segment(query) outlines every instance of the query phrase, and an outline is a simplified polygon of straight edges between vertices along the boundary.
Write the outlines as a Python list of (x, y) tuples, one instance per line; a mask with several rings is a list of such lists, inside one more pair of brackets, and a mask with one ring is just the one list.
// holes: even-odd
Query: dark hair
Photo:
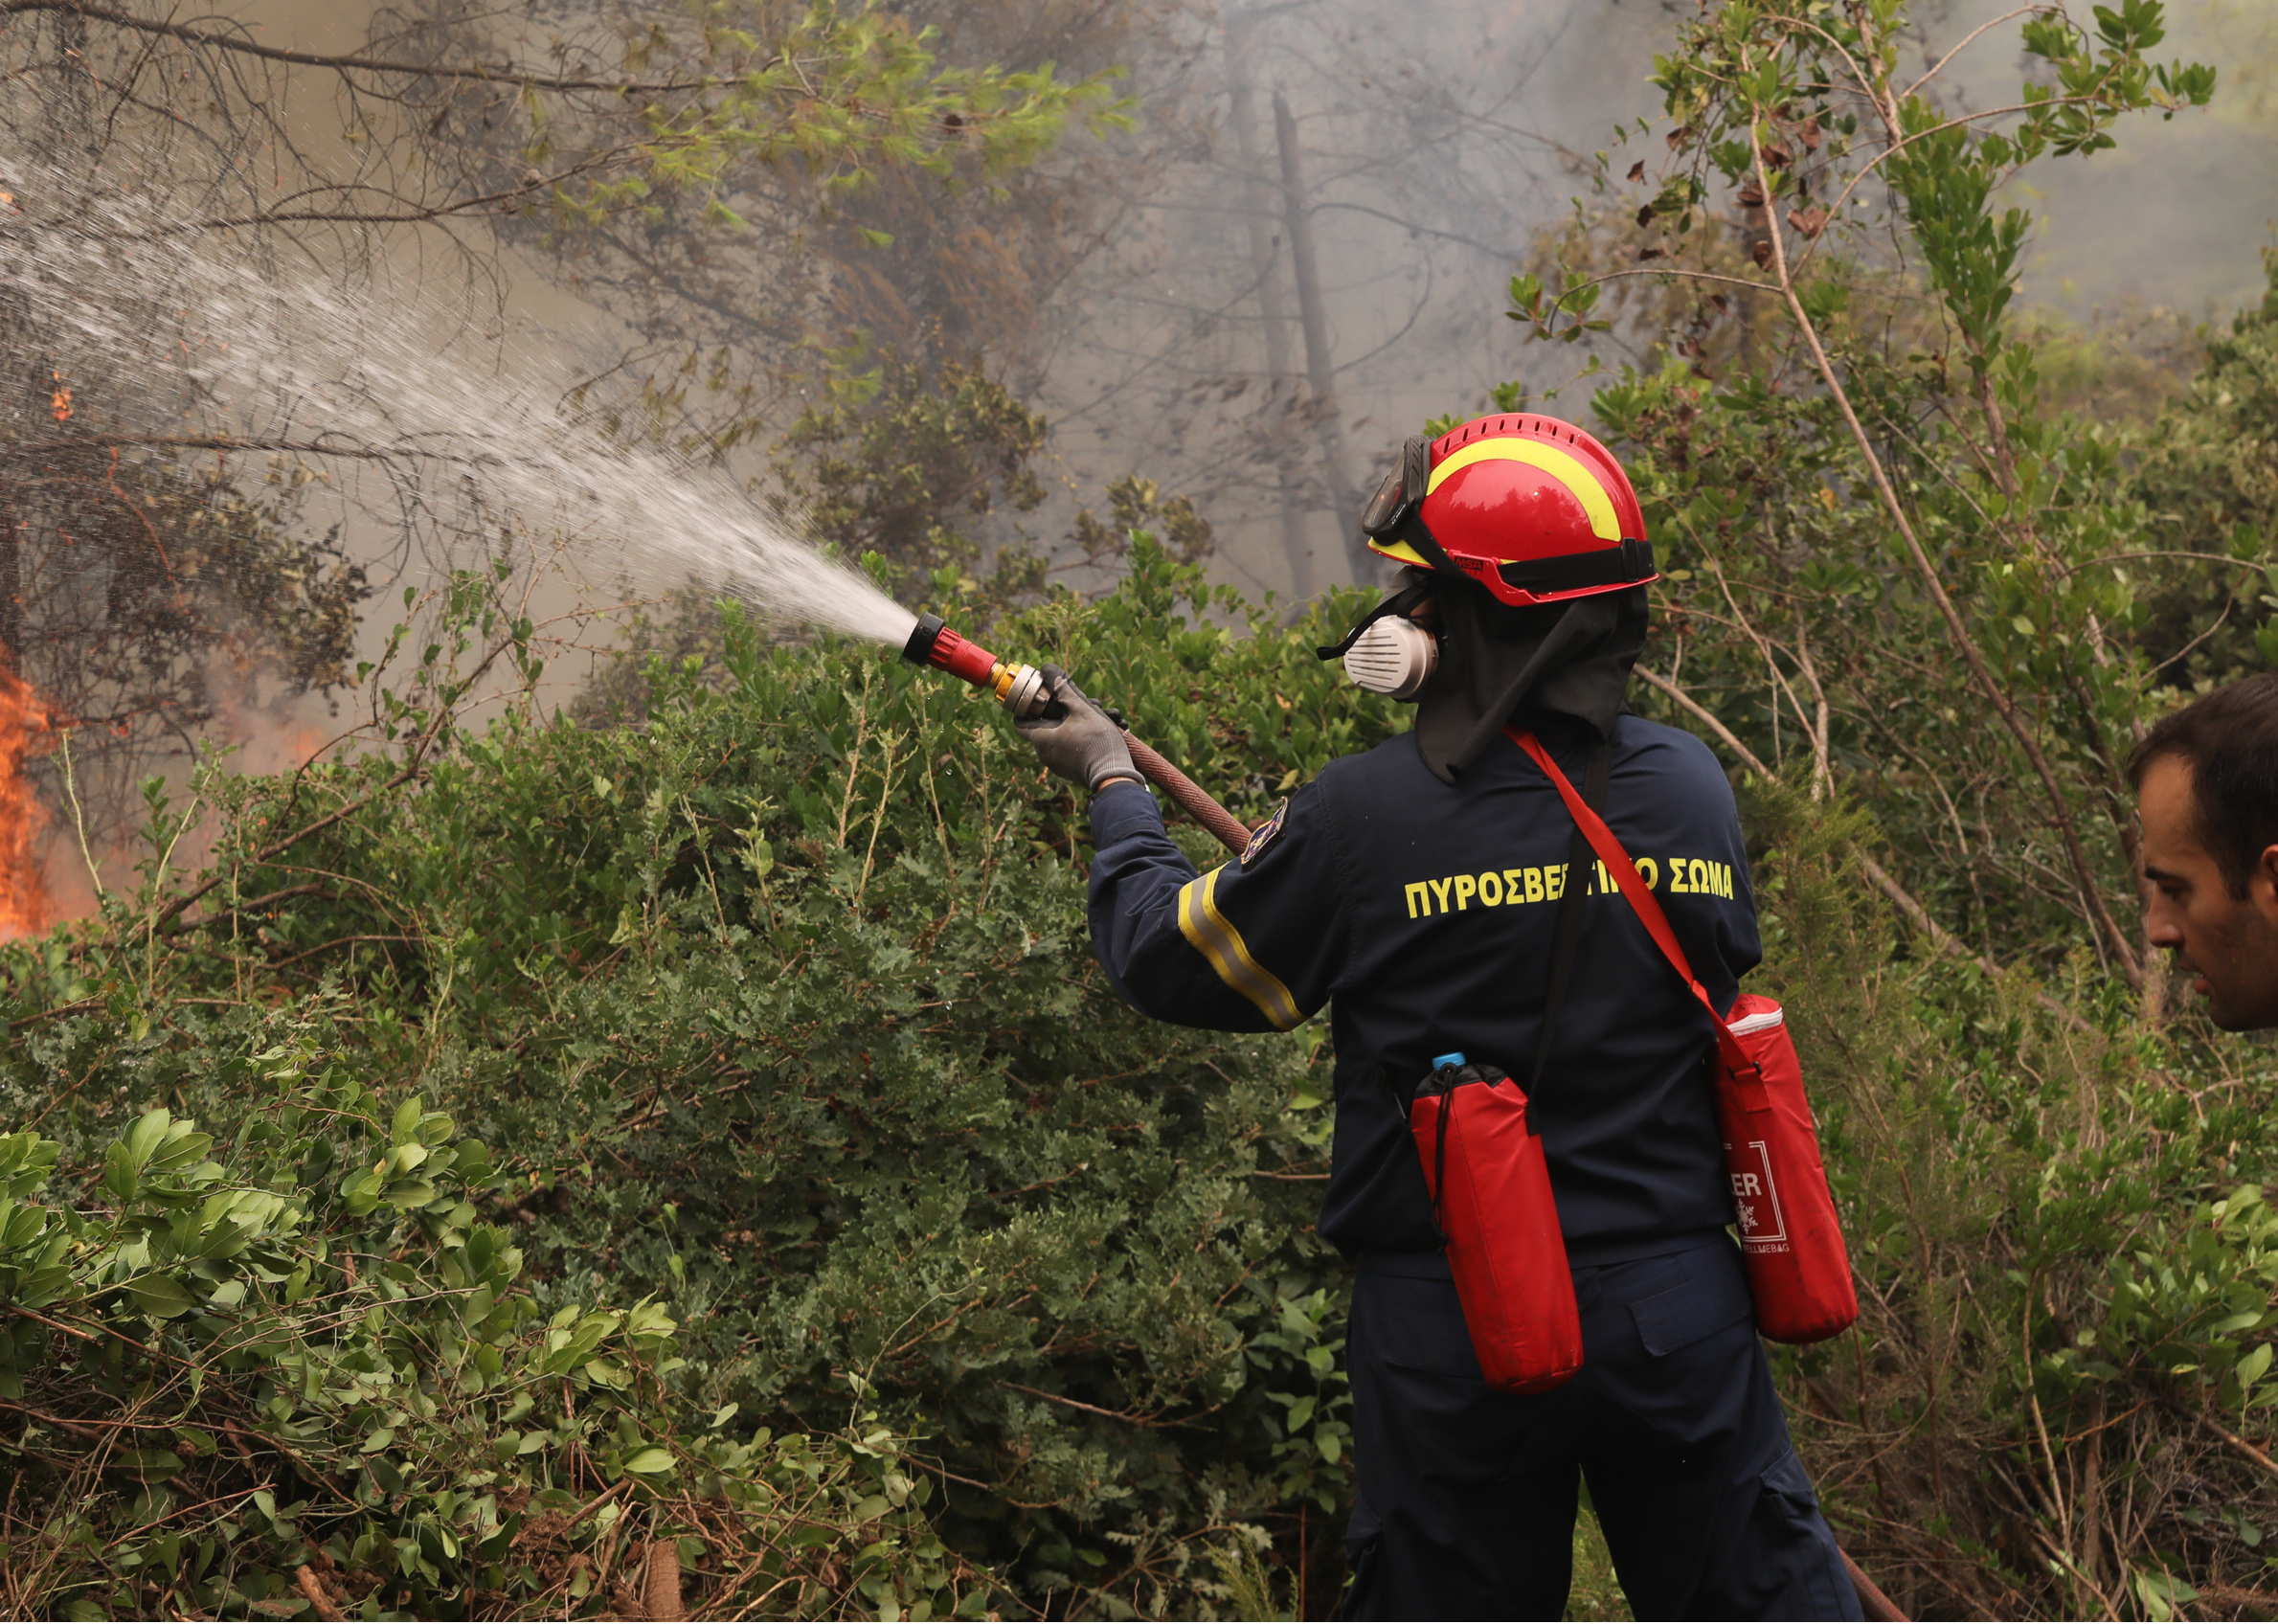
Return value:
[(2249, 877), (2267, 847), (2278, 843), (2278, 674), (2265, 673), (2218, 688), (2158, 721), (2132, 753), (2128, 763), (2129, 779), (2139, 788), (2151, 764), (2166, 756), (2179, 757), (2191, 773), (2194, 827), (2235, 896), (2246, 896)]

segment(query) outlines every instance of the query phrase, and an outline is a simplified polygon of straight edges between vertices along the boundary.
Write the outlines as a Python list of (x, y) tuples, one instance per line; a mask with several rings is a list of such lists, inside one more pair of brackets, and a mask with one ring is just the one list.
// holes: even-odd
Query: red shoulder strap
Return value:
[[(1658, 948), (1705, 1010), (1714, 1025), (1718, 1045), (1726, 1064), (1745, 1079), (1754, 1068), (1693, 971), (1662, 908), (1609, 825), (1589, 806), (1533, 733), (1505, 726), (1504, 733), (1546, 773), (1583, 834)], [(1568, 876), (1569, 886), (1579, 877)]]

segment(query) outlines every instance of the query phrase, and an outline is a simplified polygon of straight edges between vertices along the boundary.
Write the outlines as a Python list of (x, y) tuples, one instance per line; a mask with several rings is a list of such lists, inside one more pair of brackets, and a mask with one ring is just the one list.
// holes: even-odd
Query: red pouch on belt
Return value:
[(1612, 831), (1587, 804), (1533, 734), (1504, 730), (1545, 771), (1602, 863), (1659, 948), (1714, 1021), (1718, 1049), (1717, 1109), (1759, 1328), (1770, 1339), (1793, 1344), (1821, 1341), (1848, 1327), (1859, 1317), (1856, 1291), (1801, 1077), (1800, 1063), (1777, 1003), (1748, 994), (1736, 1001), (1729, 1022), (1720, 1015), (1694, 975), (1665, 914)]
[(1491, 1066), (1468, 1064), (1452, 1054), (1420, 1086), (1410, 1107), (1410, 1124), (1435, 1207), (1465, 1320), (1485, 1382), (1501, 1392), (1527, 1393), (1552, 1388), (1572, 1377), (1583, 1364), (1583, 1342), (1572, 1281), (1540, 1138), (1528, 1126), (1526, 1098), (1517, 1082)]

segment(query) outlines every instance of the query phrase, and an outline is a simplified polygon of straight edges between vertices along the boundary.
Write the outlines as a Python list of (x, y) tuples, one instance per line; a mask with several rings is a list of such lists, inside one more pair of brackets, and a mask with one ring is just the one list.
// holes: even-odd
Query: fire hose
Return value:
[[(1005, 662), (946, 625), (937, 615), (922, 615), (901, 653), (913, 663), (940, 669), (994, 695), (1018, 718), (1040, 714), (1051, 702), (1041, 672), (1034, 666)], [(1181, 808), (1230, 850), (1239, 853), (1248, 846), (1252, 830), (1154, 749), (1132, 735), (1126, 727), (1123, 734), (1135, 766)], [(1120, 725), (1122, 719), (1111, 710), (1107, 713)]]
[[(951, 628), (937, 615), (922, 615), (901, 652), (913, 664), (936, 667), (991, 693), (1018, 718), (1037, 715), (1052, 703), (1041, 672), (1032, 665), (1006, 663)], [(1135, 766), (1191, 817), (1229, 849), (1239, 853), (1247, 846), (1252, 831), (1173, 764), (1124, 729), (1124, 736)], [(1845, 1552), (1839, 1552), (1866, 1619), (1904, 1623), (1906, 1616)], [(1108, 714), (1120, 725), (1120, 717), (1111, 710)]]

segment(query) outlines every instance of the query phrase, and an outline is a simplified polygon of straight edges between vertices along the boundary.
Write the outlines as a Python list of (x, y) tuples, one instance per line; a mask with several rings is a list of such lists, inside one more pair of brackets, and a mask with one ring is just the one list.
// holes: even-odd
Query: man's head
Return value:
[(2208, 999), (2210, 1017), (2229, 1031), (2278, 1026), (2278, 675), (2260, 675), (2212, 692), (2159, 722), (2130, 759), (2130, 774), (2138, 791), (2149, 940), (2171, 951)]

